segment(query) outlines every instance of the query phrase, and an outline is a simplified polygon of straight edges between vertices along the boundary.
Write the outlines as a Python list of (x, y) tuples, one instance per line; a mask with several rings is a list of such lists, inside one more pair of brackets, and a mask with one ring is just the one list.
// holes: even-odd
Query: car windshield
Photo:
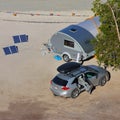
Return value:
[(97, 74), (92, 72), (87, 72), (86, 74), (85, 72), (85, 76), (88, 78), (91, 78), (95, 76), (97, 76)]
[(68, 81), (62, 79), (56, 76), (53, 80), (54, 83), (61, 86), (66, 86), (68, 82)]

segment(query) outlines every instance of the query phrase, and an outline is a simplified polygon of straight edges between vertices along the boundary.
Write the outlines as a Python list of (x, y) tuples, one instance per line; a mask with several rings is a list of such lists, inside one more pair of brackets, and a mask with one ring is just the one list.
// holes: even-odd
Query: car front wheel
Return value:
[(71, 94), (71, 97), (74, 98), (78, 97), (79, 95), (79, 90), (77, 88), (73, 90)]
[(110, 72), (108, 70), (106, 73), (106, 81), (109, 81), (111, 77)]

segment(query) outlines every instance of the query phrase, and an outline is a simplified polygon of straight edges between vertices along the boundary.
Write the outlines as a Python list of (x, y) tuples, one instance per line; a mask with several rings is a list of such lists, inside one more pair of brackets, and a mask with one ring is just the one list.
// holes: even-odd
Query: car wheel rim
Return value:
[(78, 90), (74, 90), (72, 94), (73, 99), (74, 98), (78, 96), (79, 95), (79, 91)]

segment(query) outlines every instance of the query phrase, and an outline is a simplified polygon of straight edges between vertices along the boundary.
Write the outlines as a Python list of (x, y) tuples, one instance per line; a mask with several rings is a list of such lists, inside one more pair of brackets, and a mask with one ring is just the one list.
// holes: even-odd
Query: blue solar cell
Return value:
[(20, 38), (17, 34), (16, 36), (13, 36), (14, 43), (20, 43), (21, 41), (20, 42)]
[(10, 48), (9, 47), (5, 47), (3, 48), (5, 55), (7, 55), (11, 54)]
[(25, 35), (20, 35), (21, 42), (28, 42), (28, 35), (27, 35), (23, 34)]
[(16, 46), (10, 46), (10, 51), (11, 49), (12, 54), (17, 53), (18, 53), (18, 47)]

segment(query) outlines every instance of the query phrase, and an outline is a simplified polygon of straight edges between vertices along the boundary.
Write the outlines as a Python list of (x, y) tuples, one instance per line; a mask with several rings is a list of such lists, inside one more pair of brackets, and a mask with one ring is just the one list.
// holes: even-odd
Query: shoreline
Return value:
[[(49, 16), (52, 12), (54, 17), (54, 15), (59, 15), (60, 13), (64, 15), (66, 14), (67, 15), (72, 15), (73, 12), (75, 14), (72, 16), (83, 14), (85, 15), (86, 14), (90, 15), (88, 14), (93, 14), (92, 10), (75, 10), (61, 11), (63, 10), (59, 11), (51, 10), (45, 11), (41, 10), (37, 11), (39, 10), (31, 11), (14, 11), (4, 10), (0, 10), (0, 13), (6, 13), (11, 14), (9, 13), (23, 14), (30, 14), (43, 15), (41, 14), (45, 15), (43, 14), (49, 14)], [(51, 16), (52, 16), (52, 15), (51, 14)]]
[(95, 14), (92, 11), (88, 10), (83, 10), (81, 11), (23, 11), (25, 12), (19, 11), (0, 11), (0, 20), (4, 21), (23, 22), (38, 23), (77, 23), (81, 22), (81, 21), (91, 17)]

